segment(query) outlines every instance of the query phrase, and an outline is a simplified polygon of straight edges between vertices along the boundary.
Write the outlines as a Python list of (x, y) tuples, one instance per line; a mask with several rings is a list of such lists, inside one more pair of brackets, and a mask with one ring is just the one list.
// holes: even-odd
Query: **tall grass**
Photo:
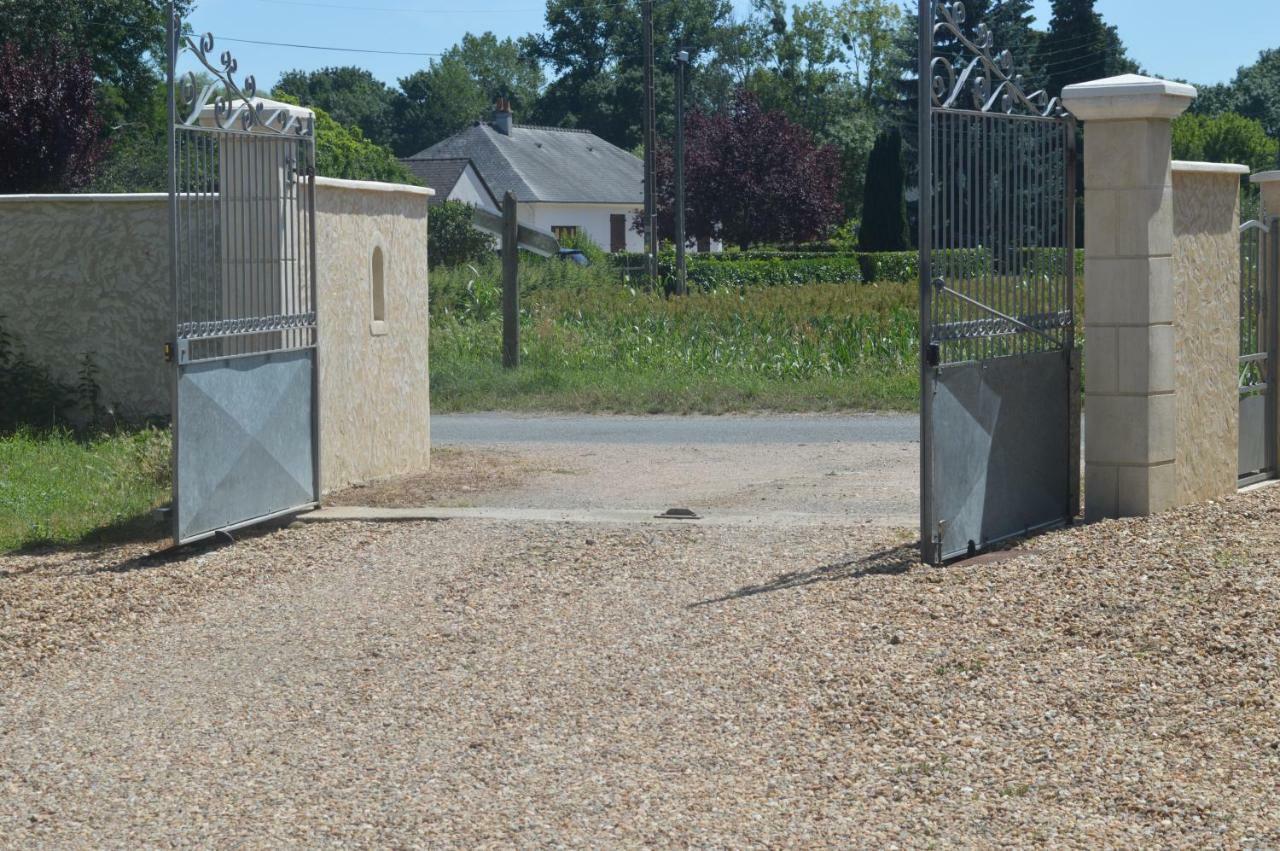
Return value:
[(148, 429), (140, 431), (79, 438), (67, 431), (35, 432), (27, 430), (0, 436), (0, 552), (41, 544), (89, 543), (134, 537), (151, 523), (148, 512), (168, 499), (170, 439), (167, 431)]
[(444, 271), (433, 278), (431, 357), (433, 402), (437, 410), (488, 409), (535, 409), (702, 412), (755, 409), (812, 410), (913, 407), (917, 390), (917, 297), (914, 285), (812, 285), (718, 289), (674, 299), (604, 279), (599, 271), (556, 262), (522, 265), (522, 369), (511, 372), (500, 369), (501, 318), (496, 269), (490, 264)]

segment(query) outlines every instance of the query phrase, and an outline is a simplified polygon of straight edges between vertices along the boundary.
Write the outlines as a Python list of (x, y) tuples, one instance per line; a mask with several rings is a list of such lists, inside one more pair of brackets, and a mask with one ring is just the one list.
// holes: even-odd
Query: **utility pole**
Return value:
[(645, 230), (648, 273), (651, 286), (656, 287), (658, 276), (658, 251), (660, 242), (657, 229), (656, 166), (656, 119), (654, 49), (653, 0), (641, 0), (644, 53), (644, 147), (645, 151), (644, 168)]
[(686, 242), (684, 161), (685, 135), (685, 94), (686, 72), (689, 62), (689, 52), (681, 49), (676, 57), (677, 72), (675, 160), (674, 165), (675, 181), (676, 280), (675, 287), (676, 293), (682, 296), (687, 294)]
[(503, 200), (502, 257), (502, 283), (503, 343), (502, 352), (504, 369), (516, 369), (520, 364), (519, 293), (519, 235), (518, 208), (516, 196), (508, 190)]

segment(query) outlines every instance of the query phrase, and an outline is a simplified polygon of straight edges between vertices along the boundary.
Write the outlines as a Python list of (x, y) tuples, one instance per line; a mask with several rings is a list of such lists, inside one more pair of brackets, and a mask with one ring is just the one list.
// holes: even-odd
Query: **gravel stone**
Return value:
[(133, 550), (0, 558), (0, 844), (6, 847), (207, 845), (404, 847), (569, 846), (1244, 846), (1280, 846), (1280, 555), (1280, 487), (1148, 519), (1108, 522), (1038, 537), (1010, 559), (936, 569), (917, 566), (910, 533), (878, 529), (583, 526), (466, 521), (284, 528), (178, 558), (150, 559)]

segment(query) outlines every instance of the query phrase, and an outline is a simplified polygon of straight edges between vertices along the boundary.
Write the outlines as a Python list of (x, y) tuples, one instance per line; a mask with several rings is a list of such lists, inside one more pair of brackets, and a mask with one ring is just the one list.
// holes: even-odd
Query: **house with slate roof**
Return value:
[(435, 190), (437, 194), (430, 199), (431, 207), (443, 203), (446, 199), (461, 201), (495, 214), (501, 214), (501, 204), (468, 158), (444, 158), (440, 159), (407, 159), (402, 161), (423, 184)]
[(552, 232), (562, 239), (575, 234), (585, 235), (606, 251), (643, 251), (643, 237), (631, 227), (637, 212), (643, 208), (643, 160), (589, 132), (581, 130), (516, 125), (508, 101), (499, 98), (492, 122), (480, 122), (401, 162), (437, 192), (437, 200), (448, 198), (496, 209), (508, 190), (516, 195), (520, 223)]

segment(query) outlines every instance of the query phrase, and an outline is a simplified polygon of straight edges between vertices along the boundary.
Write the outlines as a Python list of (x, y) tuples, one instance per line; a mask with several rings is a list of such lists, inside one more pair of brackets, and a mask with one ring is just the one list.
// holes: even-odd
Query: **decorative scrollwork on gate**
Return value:
[(206, 33), (197, 41), (186, 35), (180, 37), (178, 46), (191, 54), (213, 77), (214, 81), (204, 84), (193, 70), (180, 79), (179, 92), (182, 108), (177, 120), (187, 126), (200, 126), (208, 108), (212, 104), (211, 120), (219, 129), (274, 133), (278, 135), (314, 136), (314, 121), (287, 107), (269, 107), (257, 99), (256, 79), (251, 75), (243, 76), (243, 83), (237, 82), (238, 62), (229, 50), (224, 50), (214, 59), (214, 35)]
[(962, 28), (966, 20), (966, 6), (958, 1), (936, 3), (935, 41), (942, 35), (955, 40), (971, 57), (960, 72), (949, 58), (938, 56), (933, 58), (931, 67), (932, 77), (931, 86), (933, 106), (943, 109), (965, 109), (965, 99), (970, 98), (974, 110), (982, 112), (1022, 113), (1043, 117), (1065, 117), (1069, 114), (1058, 98), (1050, 98), (1044, 89), (1027, 95), (1023, 75), (1014, 73), (1014, 58), (1008, 49), (995, 52), (994, 37), (987, 23), (978, 23), (974, 29), (976, 41), (967, 37)]

